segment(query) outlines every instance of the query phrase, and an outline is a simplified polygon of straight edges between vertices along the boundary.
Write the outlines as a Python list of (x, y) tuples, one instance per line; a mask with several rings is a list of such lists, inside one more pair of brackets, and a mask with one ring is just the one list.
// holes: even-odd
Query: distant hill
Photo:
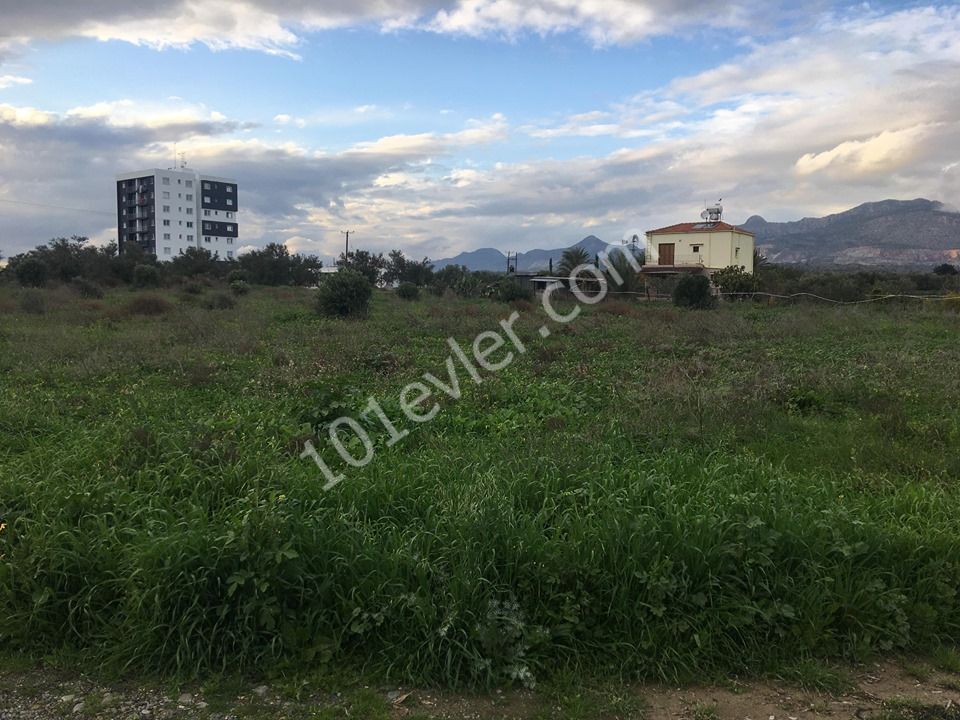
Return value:
[[(473, 271), (506, 271), (507, 259), (505, 253), (493, 248), (485, 248), (461, 253), (451, 258), (442, 259), (433, 262), (434, 268), (438, 270), (448, 265), (462, 265)], [(518, 255), (516, 269), (520, 272), (530, 272), (548, 269), (551, 258), (554, 263), (554, 268), (558, 265), (563, 252), (570, 248), (547, 249), (535, 249)], [(569, 247), (582, 247), (592, 257), (607, 248), (607, 243), (592, 235)]]
[(760, 216), (752, 216), (740, 226), (756, 234), (757, 247), (773, 262), (826, 265), (897, 266), (930, 266), (945, 262), (956, 263), (960, 258), (960, 213), (948, 211), (942, 203), (924, 199), (907, 201), (888, 200), (864, 204), (844, 212), (820, 218), (807, 218), (791, 222), (768, 222)]

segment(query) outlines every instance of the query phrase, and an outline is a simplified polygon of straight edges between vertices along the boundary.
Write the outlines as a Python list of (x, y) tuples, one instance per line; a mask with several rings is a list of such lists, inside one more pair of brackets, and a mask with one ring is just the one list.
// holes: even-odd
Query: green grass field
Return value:
[[(612, 301), (592, 308), (545, 340), (536, 331), (547, 319), (538, 307), (521, 304), (517, 329), (528, 351), (479, 385), (463, 381), (463, 396), (419, 428), (401, 420), (397, 395), (406, 384), (445, 367), (448, 335), (466, 344), (515, 310), (506, 304), (430, 297), (407, 303), (381, 291), (365, 321), (331, 321), (314, 315), (309, 290), (257, 288), (232, 308), (208, 309), (202, 296), (162, 290), (168, 304), (132, 303), (136, 293), (115, 289), (102, 300), (82, 300), (65, 288), (40, 292), (45, 313), (6, 287), (0, 298), (0, 643), (34, 656), (67, 651), (109, 668), (192, 677), (216, 672), (351, 668), (406, 682), (449, 685), (528, 684), (557, 675), (683, 680), (723, 672), (760, 672), (807, 657), (853, 658), (898, 649), (921, 650), (960, 639), (960, 380), (960, 316), (934, 307), (727, 306), (707, 313)], [(328, 493), (316, 465), (298, 456), (316, 427), (347, 409), (360, 410), (372, 395), (410, 436), (389, 448), (381, 431), (375, 459)], [(345, 470), (334, 452), (315, 440), (330, 465)]]

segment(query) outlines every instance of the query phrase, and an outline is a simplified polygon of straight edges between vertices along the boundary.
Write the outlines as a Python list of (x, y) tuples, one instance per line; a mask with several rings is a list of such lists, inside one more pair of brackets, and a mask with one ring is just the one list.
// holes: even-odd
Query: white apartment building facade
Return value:
[(155, 255), (159, 261), (170, 261), (191, 247), (205, 248), (221, 260), (235, 259), (238, 248), (239, 228), (237, 220), (238, 206), (238, 186), (234, 180), (200, 174), (185, 168), (173, 169), (153, 169), (116, 175), (118, 226), (118, 247), (121, 254), (128, 243), (137, 244), (147, 252)]

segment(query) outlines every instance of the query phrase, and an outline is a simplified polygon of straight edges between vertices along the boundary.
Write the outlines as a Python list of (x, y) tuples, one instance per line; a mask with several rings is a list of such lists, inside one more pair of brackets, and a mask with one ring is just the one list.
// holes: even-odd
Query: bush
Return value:
[(46, 311), (46, 304), (45, 299), (41, 292), (33, 290), (25, 292), (20, 296), (20, 308), (23, 312), (31, 314), (44, 314)]
[(232, 285), (236, 282), (240, 282), (249, 283), (250, 278), (248, 271), (241, 269), (236, 269), (228, 273), (226, 277), (227, 282)]
[(675, 306), (694, 309), (707, 309), (713, 306), (714, 300), (711, 290), (710, 280), (704, 275), (685, 275), (678, 283), (673, 292), (673, 301)]
[(74, 278), (72, 285), (77, 292), (82, 298), (93, 299), (101, 299), (104, 295), (103, 289), (98, 285), (83, 278)]
[(365, 315), (368, 309), (370, 299), (372, 295), (372, 287), (369, 281), (361, 274), (352, 270), (344, 269), (327, 277), (318, 289), (316, 309), (319, 314), (330, 317), (344, 317), (354, 315)]
[(400, 284), (396, 291), (398, 297), (402, 299), (410, 301), (417, 300), (419, 297), (420, 292), (418, 287), (412, 283), (408, 282), (405, 282)]
[(234, 299), (228, 295), (221, 293), (216, 293), (204, 300), (203, 305), (206, 308), (212, 310), (219, 310), (232, 309), (236, 303)]
[(26, 287), (43, 287), (46, 283), (49, 273), (48, 266), (42, 261), (36, 258), (28, 257), (17, 264), (14, 272), (20, 284)]
[(713, 282), (723, 293), (738, 294), (750, 294), (757, 291), (757, 280), (754, 275), (745, 271), (743, 267), (739, 266), (729, 266), (713, 274)]
[(183, 287), (183, 292), (190, 295), (201, 295), (205, 292), (206, 288), (205, 286), (199, 283), (195, 282), (187, 282)]
[(502, 302), (512, 302), (518, 300), (522, 300), (529, 301), (533, 299), (533, 294), (532, 290), (523, 287), (519, 282), (512, 278), (505, 278), (498, 283), (495, 294), (497, 299)]
[(126, 312), (131, 315), (155, 316), (164, 314), (170, 311), (173, 306), (166, 300), (156, 295), (144, 294), (134, 298), (126, 305)]
[(154, 266), (141, 264), (136, 266), (133, 271), (133, 285), (138, 288), (154, 288), (159, 286), (160, 282), (160, 273), (158, 268)]
[(250, 289), (249, 284), (244, 280), (238, 280), (240, 279), (230, 282), (230, 288), (234, 295), (240, 296), (248, 293)]

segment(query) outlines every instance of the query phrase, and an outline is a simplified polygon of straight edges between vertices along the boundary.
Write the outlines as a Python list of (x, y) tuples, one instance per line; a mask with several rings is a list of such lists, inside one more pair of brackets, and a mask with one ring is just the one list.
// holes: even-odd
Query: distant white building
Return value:
[(748, 273), (754, 272), (753, 257), (755, 244), (753, 233), (722, 221), (723, 206), (714, 205), (703, 212), (701, 222), (677, 224), (646, 232), (646, 265), (644, 271), (648, 273), (711, 272), (734, 266), (742, 267)]
[(200, 174), (184, 168), (166, 170), (153, 169), (116, 175), (118, 226), (118, 247), (121, 254), (128, 243), (136, 244), (162, 261), (170, 261), (190, 247), (204, 248), (221, 259), (234, 258), (239, 248), (238, 203), (238, 186), (234, 180)]

